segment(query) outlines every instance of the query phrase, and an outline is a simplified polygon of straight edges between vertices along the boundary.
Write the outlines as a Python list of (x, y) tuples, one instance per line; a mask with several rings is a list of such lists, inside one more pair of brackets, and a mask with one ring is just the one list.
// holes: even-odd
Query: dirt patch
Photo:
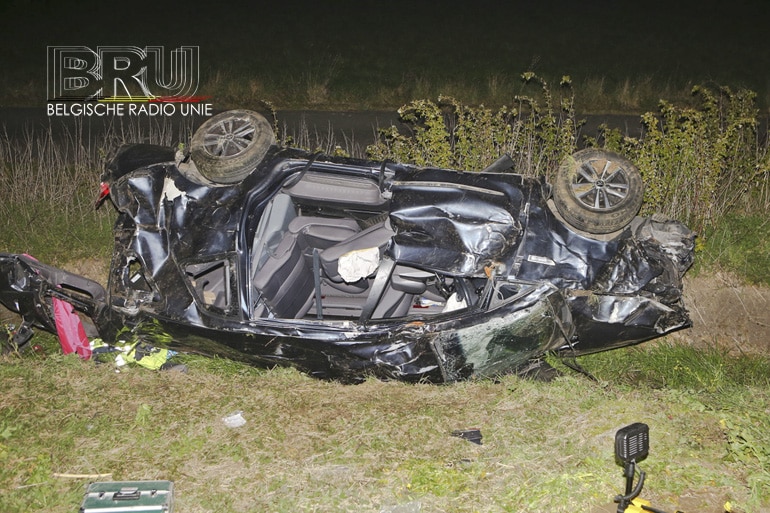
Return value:
[(770, 354), (770, 288), (744, 284), (737, 278), (726, 273), (708, 274), (701, 274), (695, 277), (685, 277), (685, 304), (689, 311), (693, 322), (693, 327), (671, 335), (671, 339), (698, 346), (723, 348), (736, 353), (760, 354), (765, 355)]
[(90, 258), (64, 264), (62, 269), (95, 281), (106, 287), (109, 274), (110, 261), (108, 259)]

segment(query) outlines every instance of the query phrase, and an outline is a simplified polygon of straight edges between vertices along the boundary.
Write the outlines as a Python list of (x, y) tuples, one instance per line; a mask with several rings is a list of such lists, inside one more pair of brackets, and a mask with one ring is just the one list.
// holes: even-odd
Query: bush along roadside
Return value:
[(555, 99), (547, 82), (532, 73), (524, 73), (523, 79), (541, 86), (534, 96), (516, 96), (514, 106), (493, 110), (482, 105), (477, 107), (466, 105), (452, 97), (440, 96), (437, 102), (426, 99), (415, 100), (397, 110), (401, 119), (410, 129), (411, 133), (403, 134), (394, 125), (381, 130), (379, 141), (367, 148), (367, 157), (378, 160), (388, 159), (423, 166), (461, 169), (479, 171), (506, 152), (514, 159), (516, 171), (523, 174), (548, 176), (557, 169), (562, 158), (574, 152), (578, 126), (574, 109), (574, 97), (569, 76), (563, 77), (560, 84), (559, 97)]
[[(641, 117), (643, 132), (639, 138), (626, 137), (619, 130), (603, 128), (598, 138), (584, 138), (584, 146), (603, 148), (621, 153), (637, 164), (647, 184), (642, 214), (660, 213), (684, 221), (700, 234), (719, 224), (728, 215), (753, 215), (766, 212), (770, 204), (770, 156), (766, 139), (760, 139), (756, 94), (750, 91), (698, 86), (693, 89), (696, 107), (680, 107), (661, 100), (659, 112), (648, 112)], [(555, 95), (547, 82), (532, 73), (525, 73), (522, 80), (540, 86), (533, 96), (516, 96), (514, 107), (503, 107), (497, 110), (468, 106), (451, 97), (439, 97), (437, 102), (424, 99), (413, 101), (398, 110), (402, 121), (410, 127), (411, 133), (405, 134), (392, 127), (381, 130), (379, 141), (367, 148), (368, 157), (381, 160), (388, 159), (424, 166), (445, 167), (478, 171), (506, 152), (514, 159), (516, 172), (550, 178), (564, 157), (574, 152), (577, 146), (577, 132), (582, 123), (576, 117), (570, 77), (564, 76)]]
[(770, 164), (767, 140), (760, 140), (758, 116), (754, 93), (746, 90), (734, 91), (725, 87), (715, 90), (701, 86), (693, 88), (693, 94), (698, 101), (697, 107), (679, 107), (661, 100), (659, 113), (648, 112), (642, 116), (643, 135), (638, 139), (622, 137), (618, 130), (605, 130), (600, 138), (606, 148), (624, 153), (637, 163), (646, 183), (644, 213), (661, 212), (669, 216), (683, 220), (700, 233), (722, 223), (727, 215), (735, 214), (749, 216), (767, 211)]

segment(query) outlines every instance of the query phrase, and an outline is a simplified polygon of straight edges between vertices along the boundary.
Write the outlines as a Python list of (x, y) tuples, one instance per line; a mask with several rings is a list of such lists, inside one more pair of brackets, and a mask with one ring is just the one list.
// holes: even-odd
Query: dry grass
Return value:
[[(650, 474), (644, 495), (657, 506), (672, 510), (683, 500), (720, 500), (699, 505), (699, 510), (717, 512), (726, 499), (741, 505), (759, 505), (748, 486), (750, 465), (729, 459), (723, 416), (742, 414), (742, 409), (768, 408), (768, 391), (746, 389), (734, 412), (718, 411), (706, 399), (682, 390), (599, 384), (572, 373), (548, 385), (507, 377), (498, 382), (484, 381), (445, 386), (413, 385), (371, 380), (356, 386), (317, 381), (288, 369), (262, 371), (224, 360), (186, 357), (189, 373), (155, 372), (135, 367), (116, 374), (108, 364), (100, 366), (53, 354), (44, 359), (5, 357), (0, 362), (0, 379), (4, 392), (0, 401), (0, 506), (1, 511), (75, 511), (88, 480), (57, 479), (54, 474), (110, 474), (113, 479), (169, 479), (175, 481), (178, 512), (298, 511), (471, 512), (590, 510), (608, 502), (623, 488), (622, 470), (613, 463), (614, 431), (633, 421), (645, 421), (651, 426), (652, 454), (642, 466)], [(484, 436), (482, 446), (451, 436), (452, 429), (479, 428)], [(240, 428), (227, 428), (221, 418), (239, 410), (248, 421)]]
[(72, 127), (50, 121), (47, 129), (29, 128), (21, 134), (9, 135), (4, 129), (0, 133), (0, 188), (3, 192), (0, 204), (0, 243), (2, 252), (30, 253), (50, 264), (63, 265), (69, 262), (94, 257), (106, 259), (110, 248), (110, 232), (114, 217), (112, 209), (106, 208), (96, 211), (93, 204), (97, 196), (100, 176), (109, 157), (122, 143), (153, 143), (172, 147), (189, 138), (192, 128), (187, 121), (177, 126), (166, 118), (149, 120), (114, 118), (102, 127), (91, 126), (79, 119)]

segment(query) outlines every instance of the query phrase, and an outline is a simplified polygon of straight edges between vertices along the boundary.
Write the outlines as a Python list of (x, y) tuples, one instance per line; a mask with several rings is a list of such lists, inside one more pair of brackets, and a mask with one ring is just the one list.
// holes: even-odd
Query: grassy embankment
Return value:
[[(0, 371), (4, 391), (0, 403), (0, 503), (4, 512), (70, 512), (80, 503), (85, 484), (94, 480), (168, 479), (176, 482), (178, 511), (199, 512), (288, 511), (369, 512), (440, 511), (473, 512), (534, 511), (595, 511), (624, 489), (622, 470), (613, 462), (614, 431), (638, 420), (651, 426), (651, 454), (640, 466), (648, 475), (643, 497), (664, 510), (722, 512), (726, 500), (738, 511), (760, 511), (770, 487), (770, 455), (767, 441), (770, 369), (766, 361), (680, 347), (663, 346), (610, 352), (580, 360), (599, 382), (572, 373), (547, 384), (514, 378), (440, 386), (371, 381), (355, 386), (321, 382), (287, 369), (260, 370), (224, 360), (182, 357), (191, 370), (186, 374), (131, 368), (116, 374), (109, 365), (98, 366), (51, 352), (46, 357), (2, 358)], [(450, 436), (453, 429), (480, 428), (484, 439), (481, 446)], [(241, 410), (247, 424), (230, 430), (221, 418)]]
[[(721, 511), (726, 500), (747, 511), (760, 511), (770, 494), (768, 360), (661, 343), (585, 357), (578, 360), (598, 381), (571, 373), (548, 385), (511, 378), (441, 387), (369, 381), (357, 387), (315, 381), (290, 370), (259, 370), (223, 360), (182, 357), (190, 368), (189, 374), (155, 373), (135, 367), (121, 372), (58, 355), (52, 339), (41, 338), (42, 353), (3, 357), (0, 367), (3, 394), (0, 403), (0, 503), (1, 511), (72, 511), (79, 503), (85, 482), (96, 479), (173, 479), (178, 487), (178, 509), (188, 511), (575, 511), (607, 503), (624, 488), (621, 469), (613, 464), (613, 432), (632, 421), (645, 421), (651, 426), (652, 452), (642, 466), (649, 474), (644, 496), (666, 510)], [(596, 144), (623, 151), (638, 162), (648, 184), (646, 211), (662, 210), (700, 228), (702, 235), (698, 256), (702, 267), (728, 269), (753, 282), (767, 283), (767, 144), (756, 139), (751, 102), (724, 91), (700, 95), (692, 110), (669, 107), (658, 113), (663, 124), (646, 119), (646, 138), (631, 141), (609, 131)], [(3, 200), (0, 204), (0, 246), (3, 251), (26, 251), (59, 266), (90, 257), (103, 262), (110, 256), (111, 209), (94, 212), (92, 206), (103, 158), (118, 142), (144, 139), (175, 145), (157, 126), (152, 133), (114, 131), (95, 141), (78, 131), (59, 141), (49, 133), (32, 133), (23, 141), (0, 140)], [(575, 117), (570, 93), (554, 102), (547, 88), (536, 88), (513, 107), (517, 112), (466, 108), (457, 102), (416, 102), (404, 110), (416, 113), (417, 141), (439, 141), (436, 146), (412, 146), (415, 156), (482, 163), (508, 150), (527, 172), (546, 173), (574, 146)], [(468, 141), (444, 125), (426, 123), (434, 112), (460, 114), (465, 127), (497, 130), (501, 114), (509, 124), (485, 155), (472, 154)], [(450, 436), (452, 429), (481, 428), (485, 445), (477, 446)], [(224, 427), (221, 417), (242, 409), (248, 424), (233, 430)], [(380, 154), (413, 144), (391, 136), (371, 152)]]

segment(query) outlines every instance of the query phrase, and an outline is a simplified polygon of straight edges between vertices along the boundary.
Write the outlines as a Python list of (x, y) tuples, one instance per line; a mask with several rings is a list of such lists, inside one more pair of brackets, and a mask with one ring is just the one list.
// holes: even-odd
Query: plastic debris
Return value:
[(482, 446), (482, 439), (483, 437), (480, 430), (473, 428), (475, 429), (461, 430), (456, 430), (452, 431), (452, 436), (454, 436), (471, 442)]
[(177, 355), (176, 351), (152, 346), (138, 342), (131, 343), (127, 342), (119, 342), (114, 345), (107, 344), (101, 339), (96, 338), (90, 344), (92, 352), (95, 358), (104, 355), (114, 355), (114, 362), (117, 367), (122, 367), (128, 364), (136, 364), (152, 370), (157, 370), (162, 368), (172, 356)]
[(222, 418), (222, 420), (228, 428), (235, 428), (240, 427), (246, 424), (246, 420), (243, 416), (241, 411), (237, 411), (235, 412)]
[(82, 323), (78, 315), (71, 304), (56, 297), (51, 297), (52, 302), (57, 333), (64, 354), (75, 353), (83, 359), (88, 360), (91, 356), (91, 350), (89, 346), (89, 342)]

